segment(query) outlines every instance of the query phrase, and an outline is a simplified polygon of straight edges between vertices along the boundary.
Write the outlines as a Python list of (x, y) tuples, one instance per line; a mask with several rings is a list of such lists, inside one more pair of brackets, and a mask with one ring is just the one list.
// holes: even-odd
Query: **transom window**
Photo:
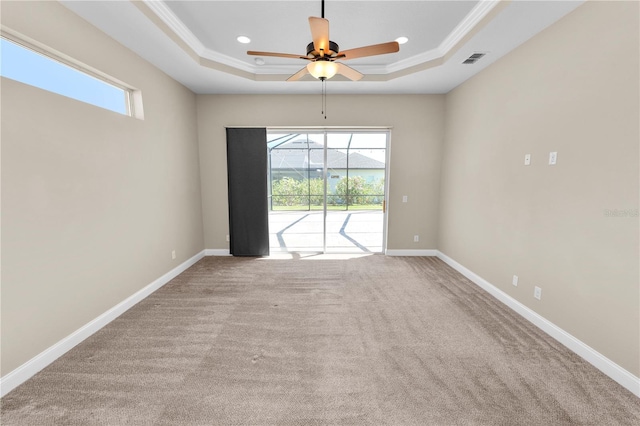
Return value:
[(7, 78), (14, 80), (71, 98), (112, 111), (125, 115), (132, 116), (131, 99), (131, 91), (83, 70), (69, 65), (56, 58), (37, 51), (3, 36), (0, 40), (0, 48), (1, 58), (0, 75)]

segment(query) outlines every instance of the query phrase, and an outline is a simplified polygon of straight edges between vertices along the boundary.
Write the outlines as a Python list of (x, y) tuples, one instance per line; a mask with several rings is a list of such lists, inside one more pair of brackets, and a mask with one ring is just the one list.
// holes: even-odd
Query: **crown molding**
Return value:
[(207, 48), (206, 47), (201, 57), (208, 60), (217, 62), (228, 66), (233, 67), (246, 72), (257, 74), (258, 72), (258, 67), (237, 59), (220, 53)]
[(480, 0), (477, 4), (441, 43), (437, 48), (425, 52), (414, 56), (388, 65), (383, 73), (388, 74), (399, 72), (413, 67), (422, 68), (426, 64), (443, 58), (451, 51), (482, 22), (485, 17), (499, 4), (506, 2), (499, 0)]
[[(199, 40), (167, 5), (164, 0), (144, 0), (140, 3), (135, 1), (140, 9), (142, 4), (165, 24), (166, 28), (159, 28), (172, 38), (177, 38), (185, 44), (179, 47), (187, 47), (193, 52), (186, 52), (196, 56), (196, 61), (202, 66), (257, 80), (279, 80), (283, 76), (292, 75), (302, 66), (281, 65), (257, 66), (220, 53), (208, 48)], [(358, 69), (366, 75), (375, 76), (367, 80), (390, 80), (396, 77), (414, 73), (426, 68), (439, 65), (448, 59), (448, 54), (452, 52), (471, 34), (489, 20), (494, 18), (489, 14), (494, 10), (499, 13), (512, 0), (480, 0), (477, 4), (440, 44), (437, 48), (388, 65), (359, 65)], [(499, 4), (503, 7), (496, 9)]]
[(506, 3), (505, 1), (499, 0), (480, 0), (478, 3), (470, 12), (454, 29), (443, 41), (437, 48), (438, 53), (442, 56), (444, 56), (448, 53), (469, 34), (473, 31), (492, 10), (501, 3)]
[(169, 29), (193, 50), (193, 52), (200, 56), (207, 50), (205, 46), (172, 11), (163, 0), (143, 0), (144, 5), (166, 24)]

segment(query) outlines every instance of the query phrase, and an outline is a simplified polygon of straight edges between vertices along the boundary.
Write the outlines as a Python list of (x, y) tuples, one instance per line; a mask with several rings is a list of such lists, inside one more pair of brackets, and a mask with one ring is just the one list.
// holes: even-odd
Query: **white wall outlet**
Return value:
[(402, 202), (405, 203), (409, 202), (408, 201), (408, 196), (406, 195), (405, 194), (402, 198)]
[(555, 165), (557, 162), (557, 152), (550, 152), (549, 157), (549, 165)]
[(531, 164), (531, 154), (526, 154), (524, 160), (524, 165), (528, 166), (529, 165)]
[(228, 235), (226, 235), (226, 241), (229, 242), (230, 242), (230, 236)]
[(517, 275), (513, 275), (513, 277), (512, 282), (513, 286), (517, 286), (518, 284), (518, 277)]
[(541, 300), (541, 293), (542, 291), (540, 287), (535, 286), (534, 289), (534, 298)]
[(414, 235), (414, 242), (419, 242), (419, 235)]
[(172, 259), (176, 259), (176, 252), (174, 249), (171, 253)]

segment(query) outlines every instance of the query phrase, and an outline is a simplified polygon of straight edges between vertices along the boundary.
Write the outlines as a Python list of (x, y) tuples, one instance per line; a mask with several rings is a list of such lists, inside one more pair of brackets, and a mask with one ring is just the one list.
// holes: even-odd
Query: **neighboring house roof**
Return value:
[[(313, 142), (308, 143), (308, 150), (306, 140), (304, 144), (297, 142), (290, 142), (281, 145), (270, 151), (271, 170), (276, 170), (309, 169), (323, 168), (323, 146)], [(356, 152), (352, 152), (348, 157), (348, 165), (349, 169), (385, 169), (385, 163), (379, 161)], [(329, 149), (327, 152), (327, 163), (329, 169), (347, 169), (347, 154), (341, 150)]]

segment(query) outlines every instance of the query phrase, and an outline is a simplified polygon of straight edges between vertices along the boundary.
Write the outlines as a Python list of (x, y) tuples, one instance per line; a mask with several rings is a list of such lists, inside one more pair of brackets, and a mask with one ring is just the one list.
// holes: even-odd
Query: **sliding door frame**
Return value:
[(328, 136), (328, 132), (324, 130), (323, 135), (324, 140), (323, 145), (323, 253), (327, 253), (327, 192), (328, 177), (327, 179), (328, 165), (328, 151), (327, 146)]
[[(323, 163), (323, 242), (322, 253), (327, 253), (327, 194), (328, 150), (327, 145), (329, 133), (357, 133), (361, 134), (366, 133), (386, 133), (385, 162), (384, 199), (383, 205), (382, 254), (386, 254), (387, 248), (387, 238), (390, 189), (390, 159), (392, 128), (391, 126), (350, 127), (342, 127), (338, 126), (334, 127), (278, 127), (266, 127), (267, 135), (271, 132), (317, 134), (324, 134)], [(331, 253), (341, 253), (335, 252), (331, 251)]]

